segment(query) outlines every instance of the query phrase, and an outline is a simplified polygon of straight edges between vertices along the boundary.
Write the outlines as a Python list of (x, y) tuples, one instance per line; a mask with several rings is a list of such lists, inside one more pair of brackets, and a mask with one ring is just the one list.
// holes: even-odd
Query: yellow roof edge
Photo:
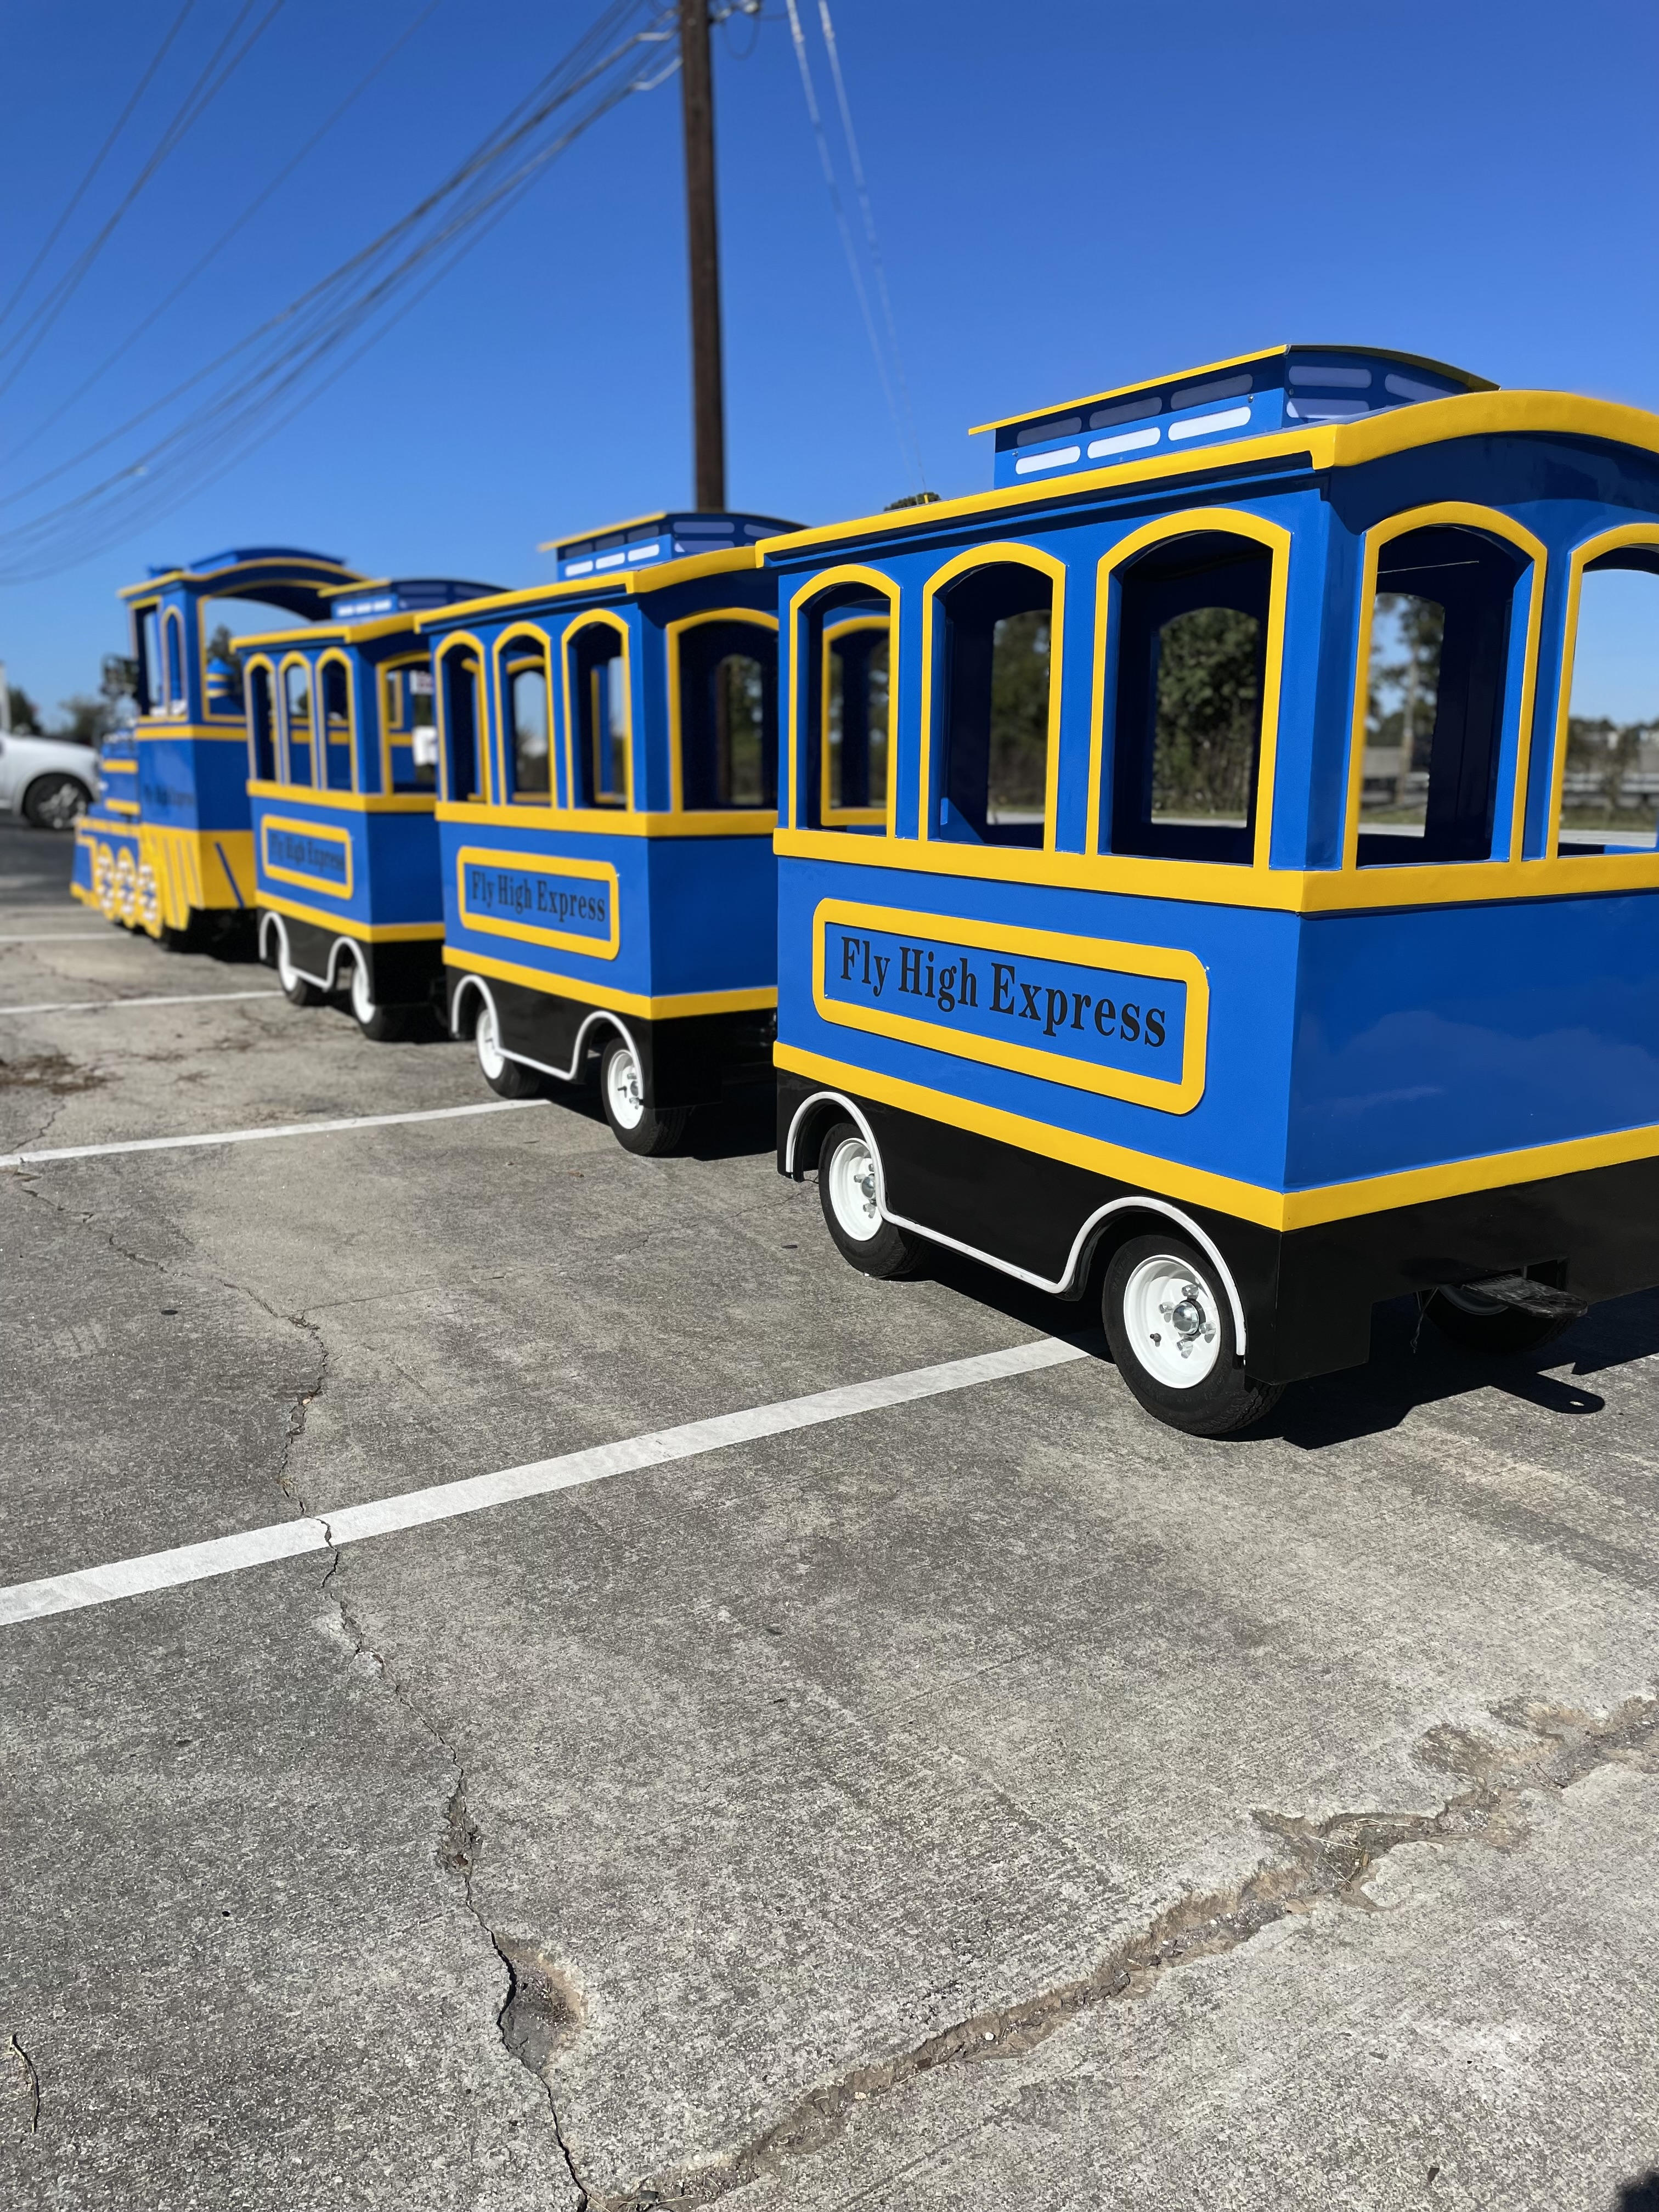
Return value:
[[(117, 588), (117, 598), (123, 600), (139, 599), (159, 592), (180, 578), (203, 582), (258, 563), (251, 562), (232, 564), (231, 568), (198, 571), (185, 566), (176, 567), (144, 581)], [(348, 580), (338, 586), (342, 591), (356, 588), (362, 580), (339, 564), (319, 560), (310, 565), (324, 574), (345, 576)], [(301, 568), (308, 564), (299, 560), (294, 565)]]
[(1292, 349), (1316, 352), (1360, 353), (1459, 378), (1471, 392), (1498, 390), (1496, 383), (1436, 358), (1387, 348), (1298, 341), (1272, 346), (1190, 369), (1172, 372), (1080, 398), (1054, 404), (973, 427), (967, 434), (976, 435), (1036, 420), (1047, 416), (1092, 406), (1110, 399), (1127, 397), (1171, 382), (1189, 380), (1288, 353)]
[(1559, 392), (1493, 388), (1389, 410), (1344, 424), (1306, 424), (1251, 438), (1045, 478), (1037, 483), (999, 487), (930, 504), (820, 525), (764, 542), (769, 556), (878, 532), (930, 528), (990, 509), (1018, 510), (1073, 494), (1109, 490), (1160, 479), (1169, 481), (1289, 453), (1309, 453), (1315, 471), (1359, 465), (1389, 453), (1492, 432), (1591, 436), (1659, 454), (1659, 414), (1620, 403)]
[(454, 616), (473, 617), (480, 609), (504, 610), (550, 599), (565, 599), (620, 588), (628, 598), (702, 576), (764, 567), (762, 544), (747, 546), (726, 548), (599, 576), (555, 580), (422, 611), (414, 617), (413, 628), (422, 631)]

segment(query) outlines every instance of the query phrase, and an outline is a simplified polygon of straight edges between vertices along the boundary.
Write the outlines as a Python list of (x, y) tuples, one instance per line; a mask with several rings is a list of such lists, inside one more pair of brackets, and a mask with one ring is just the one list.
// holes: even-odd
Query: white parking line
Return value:
[(0, 1589), (0, 1627), (218, 1576), (601, 1481), (609, 1477), (1003, 1379), (1030, 1374), (1089, 1356), (1078, 1347), (1052, 1337), (1035, 1342), (684, 1425), (470, 1479), (460, 1480), (313, 1516)]
[(175, 1149), (221, 1146), (331, 1133), (368, 1128), (466, 1117), (544, 1106), (548, 1101), (532, 1098), (522, 1100), (497, 1099), (445, 1109), (418, 1110), (229, 1131), (150, 1138), (107, 1143), (27, 1151), (0, 1156), (0, 1170), (64, 1160)]
[(118, 1007), (151, 1007), (271, 998), (283, 995), (280, 990), (269, 987), (256, 990), (122, 998), (82, 1002), (60, 1002), (0, 1006), (0, 1017), (101, 1011)]
[(0, 944), (16, 944), (108, 941), (111, 933), (107, 927), (100, 930), (81, 930), (74, 932), (52, 932), (22, 934), (0, 934)]

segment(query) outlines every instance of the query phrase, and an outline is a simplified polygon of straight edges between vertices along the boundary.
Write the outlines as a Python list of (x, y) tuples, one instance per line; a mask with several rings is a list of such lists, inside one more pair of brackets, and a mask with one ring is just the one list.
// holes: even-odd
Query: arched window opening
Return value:
[(254, 780), (270, 782), (276, 780), (272, 691), (270, 669), (263, 663), (256, 663), (248, 674), (246, 694), (251, 770)]
[(629, 805), (629, 761), (630, 732), (625, 645), (622, 635), (608, 624), (592, 623), (577, 633), (569, 645), (574, 738), (574, 803), (580, 806), (623, 808)]
[(287, 756), (287, 781), (291, 785), (309, 787), (314, 783), (312, 738), (311, 672), (308, 663), (297, 660), (288, 663), (283, 672), (284, 720)]
[(1118, 662), (1111, 788), (1110, 845), (1117, 852), (1247, 865), (1253, 857), (1273, 567), (1272, 552), (1254, 541), (1221, 532), (1195, 532), (1154, 546), (1121, 573), (1115, 616)]
[(158, 610), (152, 605), (137, 615), (133, 625), (134, 657), (137, 665), (137, 702), (140, 714), (145, 715), (164, 711)]
[(943, 755), (937, 825), (940, 836), (962, 842), (1042, 848), (1046, 831), (1054, 583), (1048, 574), (1021, 564), (999, 562), (972, 571), (942, 593), (944, 673), (939, 707)]
[(890, 739), (890, 614), (885, 601), (842, 611), (824, 625), (823, 657), (824, 694), (823, 702), (824, 812), (828, 821), (866, 819), (885, 822)]
[(740, 808), (775, 809), (777, 801), (776, 634), (769, 626), (737, 620), (714, 620), (688, 628), (678, 639), (680, 737), (683, 805), (689, 811)]
[(1474, 861), (1491, 858), (1511, 613), (1517, 582), (1528, 564), (1516, 548), (1466, 528), (1431, 527), (1406, 532), (1381, 547), (1373, 606), (1358, 848), (1360, 866)]
[(894, 602), (863, 580), (851, 580), (827, 589), (808, 607), (797, 643), (802, 673), (795, 693), (801, 718), (799, 769), (805, 795), (800, 818), (812, 827), (877, 835), (886, 833), (890, 744), (890, 701)]
[(393, 792), (431, 791), (435, 786), (437, 751), (434, 683), (429, 660), (423, 656), (418, 662), (398, 663), (382, 670), (381, 697), (389, 764), (389, 788)]
[(1564, 853), (1652, 851), (1659, 845), (1659, 548), (1619, 549), (1589, 563), (1582, 577), (1569, 697), (1558, 850)]
[(342, 660), (330, 659), (322, 664), (320, 672), (327, 788), (349, 792), (353, 787), (353, 774), (349, 669)]
[(167, 689), (167, 699), (172, 714), (181, 714), (187, 711), (182, 616), (171, 609), (164, 618)]
[(549, 684), (545, 652), (532, 639), (513, 640), (504, 651), (502, 670), (502, 701), (507, 724), (507, 733), (512, 764), (512, 797), (537, 802), (551, 798)]
[(442, 659), (444, 724), (447, 750), (447, 795), (451, 800), (473, 800), (483, 797), (479, 775), (479, 692), (477, 654), (470, 648), (463, 647), (451, 649)]

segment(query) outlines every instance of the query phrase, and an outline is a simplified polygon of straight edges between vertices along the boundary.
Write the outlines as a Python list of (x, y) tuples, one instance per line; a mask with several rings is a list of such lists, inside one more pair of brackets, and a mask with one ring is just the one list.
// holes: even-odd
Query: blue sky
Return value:
[[(1659, 409), (1651, 90), (1659, 76), (1659, 15), (1648, 0), (1452, 0), (1431, 11), (1279, 4), (1124, 7), (1096, 0), (833, 0), (836, 29), (880, 234), (927, 482), (948, 495), (988, 483), (989, 458), (969, 423), (1291, 337), (1370, 341), (1448, 358), (1510, 386), (1568, 387)], [(690, 470), (678, 83), (673, 79), (602, 119), (462, 265), (294, 424), (184, 505), (67, 573), (0, 589), (0, 659), (44, 706), (95, 684), (100, 654), (124, 642), (114, 591), (146, 565), (252, 541), (316, 545), (376, 573), (449, 574), (521, 586), (550, 573), (539, 540), (689, 498)], [(810, 521), (869, 510), (909, 488), (909, 473), (866, 340), (807, 121), (781, 0), (739, 21), (715, 34), (732, 503)], [(335, 267), (434, 184), (592, 21), (600, 0), (441, 0), (383, 75), (213, 268), (86, 398), (0, 472), (0, 496), (102, 434)], [(425, 0), (286, 0), (245, 66), (156, 174), (0, 409), (0, 453), (10, 453), (289, 157)], [(92, 0), (10, 0), (3, 8), (10, 221), (0, 242), (0, 299), (8, 296), (115, 119), (175, 9)], [(47, 281), (104, 220), (241, 3), (200, 0), (44, 274)], [(811, 0), (806, 5), (821, 100), (832, 100)]]

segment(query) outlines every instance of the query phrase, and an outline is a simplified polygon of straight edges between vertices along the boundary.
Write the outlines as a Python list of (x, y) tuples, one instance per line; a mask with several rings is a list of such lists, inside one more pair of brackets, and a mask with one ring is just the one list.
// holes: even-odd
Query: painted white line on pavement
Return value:
[(73, 932), (52, 932), (21, 934), (0, 934), (0, 944), (19, 944), (67, 942), (107, 942), (112, 933), (108, 927), (100, 930), (82, 930)]
[(257, 990), (134, 997), (119, 997), (100, 1000), (0, 1006), (0, 1016), (13, 1016), (77, 1012), (122, 1007), (152, 1007), (272, 998), (283, 995), (279, 989), (269, 987)]
[(417, 1110), (230, 1131), (161, 1137), (23, 1152), (0, 1156), (0, 1170), (64, 1160), (175, 1149), (220, 1146), (345, 1132), (360, 1129), (466, 1117), (543, 1106), (550, 1102), (534, 1098), (521, 1100), (496, 1099), (445, 1109)]
[(470, 1479), (459, 1480), (314, 1516), (0, 1589), (0, 1627), (218, 1576), (601, 1481), (609, 1477), (1042, 1370), (1088, 1357), (1080, 1348), (1052, 1337), (1034, 1342), (694, 1422)]

